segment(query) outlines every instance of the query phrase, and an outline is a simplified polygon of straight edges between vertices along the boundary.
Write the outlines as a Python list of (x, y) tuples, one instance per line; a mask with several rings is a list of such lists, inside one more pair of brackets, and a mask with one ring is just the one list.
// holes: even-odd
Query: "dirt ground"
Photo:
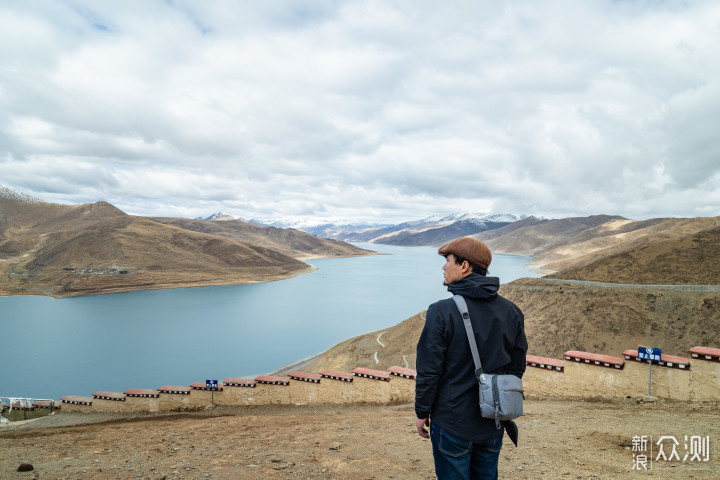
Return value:
[[(118, 479), (308, 479), (435, 479), (430, 443), (415, 433), (412, 405), (395, 405), (220, 407), (199, 412), (126, 416), (103, 414), (62, 413), (40, 419), (0, 427), (0, 479), (83, 479), (87, 478)], [(673, 479), (720, 479), (720, 411), (717, 404), (637, 403), (634, 399), (618, 402), (592, 402), (549, 399), (528, 399), (525, 416), (519, 419), (520, 445), (516, 449), (506, 436), (500, 459), (500, 479), (619, 479), (638, 478)], [(660, 436), (673, 436), (679, 443), (674, 461), (656, 460)], [(699, 459), (682, 461), (691, 448), (685, 446), (685, 436), (709, 437), (709, 444)], [(647, 436), (646, 451), (633, 451), (633, 436)], [(636, 470), (636, 457), (646, 453), (648, 470)], [(671, 458), (671, 440), (662, 440), (666, 457)], [(16, 472), (21, 463), (32, 464), (33, 471)]]

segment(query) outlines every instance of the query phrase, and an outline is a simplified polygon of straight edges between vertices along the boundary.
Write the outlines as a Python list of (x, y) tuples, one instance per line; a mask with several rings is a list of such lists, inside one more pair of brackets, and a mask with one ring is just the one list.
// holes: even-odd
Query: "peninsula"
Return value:
[(42, 201), (3, 186), (0, 190), (0, 295), (32, 294), (64, 297), (138, 290), (254, 283), (285, 279), (315, 270), (302, 259), (369, 255), (376, 254), (341, 241), (320, 238), (297, 230), (261, 227), (237, 220), (219, 221), (140, 217), (129, 215), (107, 202), (101, 202), (79, 205), (62, 205)]

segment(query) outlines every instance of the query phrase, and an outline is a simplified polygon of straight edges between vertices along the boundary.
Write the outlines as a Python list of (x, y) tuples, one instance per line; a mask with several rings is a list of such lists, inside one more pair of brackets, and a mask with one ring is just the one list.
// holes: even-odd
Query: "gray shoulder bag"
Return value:
[(465, 299), (460, 295), (454, 295), (454, 300), (462, 316), (476, 369), (475, 375), (479, 384), (479, 401), (482, 417), (494, 419), (498, 430), (502, 427), (502, 421), (508, 421), (523, 415), (523, 388), (522, 381), (519, 377), (509, 374), (490, 374), (484, 373), (475, 340)]

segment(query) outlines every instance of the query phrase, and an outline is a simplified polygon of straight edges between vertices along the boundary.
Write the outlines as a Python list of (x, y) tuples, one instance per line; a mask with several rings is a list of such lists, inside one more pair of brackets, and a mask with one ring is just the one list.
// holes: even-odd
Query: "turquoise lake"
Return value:
[[(292, 279), (260, 284), (142, 291), (60, 299), (41, 296), (13, 296), (0, 298), (0, 397), (58, 398), (68, 395), (88, 396), (99, 390), (122, 392), (131, 388), (157, 388), (163, 385), (186, 385), (208, 379), (222, 380), (233, 377), (253, 378), (322, 352), (348, 338), (392, 326), (426, 309), (429, 304), (449, 295), (442, 283), (442, 259), (434, 248), (400, 247), (371, 244), (357, 244), (362, 247), (389, 254), (364, 257), (309, 260), (319, 270)], [(495, 255), (489, 273), (505, 283), (521, 277), (538, 276), (526, 268), (527, 257)]]

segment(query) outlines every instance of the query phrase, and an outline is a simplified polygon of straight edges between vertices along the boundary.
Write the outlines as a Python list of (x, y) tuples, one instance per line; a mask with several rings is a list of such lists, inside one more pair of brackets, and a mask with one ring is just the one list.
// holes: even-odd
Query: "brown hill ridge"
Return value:
[[(375, 253), (341, 242), (318, 238), (299, 231), (273, 229), (264, 235), (254, 226), (240, 222), (216, 222), (226, 230), (215, 231), (209, 227), (204, 232), (176, 226), (142, 217), (128, 215), (106, 202), (68, 206), (3, 195), (0, 199), (0, 294), (44, 294), (59, 297), (145, 289), (250, 283), (281, 279), (312, 271), (312, 267), (295, 258), (365, 255)], [(179, 225), (186, 226), (183, 221), (178, 220)], [(243, 234), (244, 228), (252, 232)]]
[(203, 220), (194, 220), (179, 218), (155, 217), (148, 217), (153, 221), (191, 231), (214, 235), (236, 241), (258, 245), (262, 245), (297, 259), (304, 260), (314, 258), (366, 255), (372, 253), (341, 241), (321, 238), (299, 230), (270, 227), (263, 227), (235, 219)]
[(558, 278), (617, 283), (650, 284), (677, 284), (720, 285), (720, 228), (715, 228), (682, 238), (655, 242), (645, 246), (601, 259), (582, 267), (564, 270), (552, 276)]
[[(658, 219), (634, 221), (615, 216), (600, 215), (596, 216), (551, 220), (539, 220), (532, 217), (489, 232), (484, 232), (473, 236), (487, 243), (493, 252), (500, 253), (533, 256), (531, 264), (543, 271), (556, 272), (580, 269), (604, 259), (663, 242), (684, 239), (720, 227), (720, 217), (680, 218)], [(711, 263), (690, 261), (686, 270), (696, 269), (707, 270), (713, 268)], [(632, 276), (642, 268), (638, 265), (625, 275)], [(656, 279), (650, 283), (667, 283), (654, 273)], [(645, 272), (641, 284), (650, 279), (650, 273)], [(712, 277), (710, 272), (697, 275)], [(583, 280), (599, 280), (584, 276)], [(584, 270), (584, 274), (590, 274), (590, 270)], [(651, 254), (649, 249), (642, 254)]]

